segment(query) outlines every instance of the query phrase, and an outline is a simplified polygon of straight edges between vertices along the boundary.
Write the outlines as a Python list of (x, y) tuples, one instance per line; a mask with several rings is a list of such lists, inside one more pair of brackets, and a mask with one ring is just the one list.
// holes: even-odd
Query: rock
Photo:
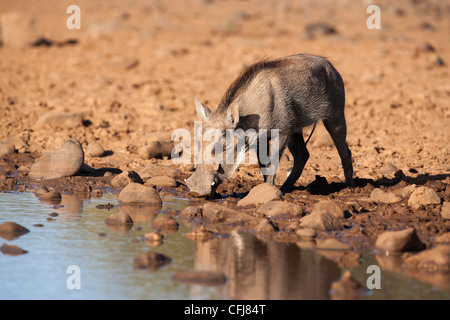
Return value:
[(1, 157), (13, 154), (15, 152), (15, 148), (13, 144), (8, 143), (0, 142), (0, 157)]
[(146, 166), (143, 170), (138, 171), (139, 174), (144, 181), (145, 181), (152, 177), (159, 176), (166, 176), (174, 178), (175, 178), (182, 173), (177, 169), (172, 167), (156, 164), (151, 164)]
[(112, 214), (105, 219), (105, 223), (106, 225), (123, 224), (133, 224), (133, 221), (131, 217), (127, 214), (119, 211), (120, 212), (114, 213)]
[(418, 209), (424, 206), (432, 204), (438, 204), (442, 203), (440, 198), (434, 190), (427, 187), (419, 187), (412, 193), (408, 201), (408, 205), (414, 209)]
[(178, 185), (177, 181), (174, 178), (166, 176), (156, 176), (147, 180), (145, 183), (146, 186), (155, 186), (159, 188), (166, 187), (177, 187)]
[(84, 153), (79, 141), (75, 139), (66, 141), (59, 149), (45, 153), (32, 165), (29, 175), (30, 179), (43, 179), (45, 180), (76, 175), (82, 168), (84, 161)]
[(443, 219), (450, 219), (450, 202), (447, 202), (447, 201), (443, 203), (441, 210), (441, 215)]
[(311, 240), (315, 238), (317, 234), (316, 230), (315, 230), (311, 228), (301, 228), (296, 231), (297, 236), (301, 238), (303, 240)]
[(401, 196), (406, 199), (407, 198), (409, 198), (414, 191), (418, 187), (414, 184), (411, 185), (406, 186), (408, 187), (403, 188), (401, 192)]
[(313, 208), (312, 213), (323, 212), (328, 212), (330, 213), (337, 218), (344, 218), (344, 213), (340, 206), (338, 202), (331, 200), (322, 200), (315, 204)]
[(172, 142), (160, 141), (152, 141), (147, 145), (141, 148), (139, 155), (144, 159), (162, 159), (165, 157), (171, 158), (171, 154), (173, 147), (173, 146)]
[(371, 201), (376, 202), (380, 202), (390, 204), (396, 203), (402, 201), (401, 197), (393, 193), (386, 192), (378, 188), (377, 188), (372, 191), (370, 198)]
[(263, 183), (259, 185), (252, 188), (246, 197), (245, 197), (238, 202), (238, 206), (256, 205), (268, 202), (274, 200), (281, 200), (281, 196), (282, 194), (280, 190), (276, 187), (267, 183)]
[(29, 232), (29, 230), (21, 225), (14, 222), (13, 222), (8, 221), (1, 224), (0, 225), (0, 236), (8, 240), (12, 240), (20, 236)]
[(375, 245), (375, 250), (387, 253), (388, 254), (394, 252), (421, 251), (420, 250), (424, 249), (425, 245), (418, 237), (414, 228), (409, 228), (404, 230), (398, 231), (389, 231), (385, 232), (378, 236)]
[(159, 268), (172, 262), (172, 259), (162, 254), (154, 252), (150, 252), (142, 254), (134, 259), (134, 268), (137, 269), (146, 269), (155, 270)]
[(103, 147), (100, 143), (96, 142), (94, 142), (89, 145), (86, 151), (86, 155), (93, 157), (102, 157), (105, 155), (105, 151)]
[(162, 204), (162, 201), (157, 191), (153, 188), (149, 187), (136, 183), (130, 183), (124, 188), (122, 190), (119, 194), (118, 199), (120, 203), (127, 204)]
[(272, 217), (284, 214), (293, 217), (297, 217), (302, 215), (303, 211), (301, 207), (295, 204), (284, 201), (269, 201), (262, 205), (258, 208), (257, 213), (263, 214), (267, 217)]
[(171, 216), (163, 215), (159, 214), (154, 220), (152, 224), (153, 229), (159, 230), (165, 232), (177, 231), (179, 227), (179, 225), (177, 221), (172, 217)]
[(30, 46), (38, 41), (42, 36), (36, 30), (36, 22), (34, 17), (30, 15), (25, 14), (21, 12), (8, 12), (0, 15), (0, 22), (2, 34), (1, 33), (3, 45), (18, 48), (22, 48)]
[(131, 183), (134, 183), (143, 184), (143, 181), (139, 175), (139, 174), (134, 171), (130, 170), (121, 173), (114, 177), (111, 181), (111, 185), (114, 187), (124, 187)]
[(396, 175), (399, 170), (396, 166), (390, 163), (386, 163), (382, 166), (381, 171), (384, 177), (390, 179), (395, 178)]
[(5, 243), (0, 247), (0, 251), (4, 254), (10, 255), (14, 256), (27, 253), (29, 251), (24, 250), (21, 248), (17, 246), (13, 245), (9, 245)]
[(194, 284), (203, 285), (223, 285), (227, 280), (226, 276), (222, 272), (216, 271), (179, 271), (173, 276), (173, 280), (178, 282)]
[(345, 217), (343, 211), (340, 207), (335, 201), (328, 200), (324, 200), (317, 203), (310, 214), (301, 218), (300, 220), (302, 228), (311, 228), (317, 230), (334, 230), (342, 228), (342, 222)]
[(207, 220), (211, 222), (220, 222), (226, 220), (230, 223), (235, 223), (241, 221), (248, 221), (254, 218), (253, 216), (247, 214), (225, 206), (220, 204), (214, 203), (206, 203), (202, 209), (202, 217)]
[(351, 273), (347, 270), (338, 281), (335, 281), (331, 284), (330, 293), (333, 300), (353, 300), (358, 299), (365, 295), (365, 291), (359, 283), (352, 277)]
[(426, 250), (405, 259), (405, 267), (410, 268), (422, 270), (430, 272), (433, 271), (450, 272), (450, 246), (446, 245), (439, 245), (434, 248)]
[(338, 240), (335, 238), (327, 238), (329, 239), (322, 240), (318, 242), (317, 246), (317, 250), (350, 250), (351, 246)]

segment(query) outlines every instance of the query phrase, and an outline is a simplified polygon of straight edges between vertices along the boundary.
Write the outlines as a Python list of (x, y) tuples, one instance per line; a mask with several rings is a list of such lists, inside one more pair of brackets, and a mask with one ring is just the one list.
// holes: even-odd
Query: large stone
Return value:
[(102, 157), (105, 155), (105, 151), (103, 147), (100, 143), (96, 142), (90, 143), (86, 151), (86, 155), (93, 157)]
[(80, 172), (84, 162), (84, 153), (79, 141), (75, 139), (67, 141), (58, 149), (43, 154), (32, 166), (29, 175), (31, 179), (41, 179), (45, 180), (71, 176), (75, 175)]
[(424, 249), (425, 245), (418, 237), (414, 228), (409, 228), (404, 230), (398, 231), (389, 231), (385, 232), (378, 236), (375, 245), (375, 249), (379, 251), (389, 253), (396, 252), (419, 251)]
[(334, 230), (342, 228), (342, 223), (345, 217), (343, 211), (337, 203), (333, 201), (329, 200), (324, 200), (317, 203), (310, 214), (300, 219), (301, 227), (304, 228), (311, 228), (317, 230)]
[(155, 186), (159, 188), (166, 187), (177, 187), (178, 183), (177, 182), (174, 178), (166, 176), (155, 176), (146, 181), (145, 185), (150, 186)]
[(133, 224), (133, 221), (131, 217), (127, 214), (123, 212), (118, 212), (112, 214), (105, 219), (105, 223), (106, 225), (125, 224)]
[(412, 193), (408, 201), (408, 205), (414, 209), (418, 209), (422, 207), (423, 206), (434, 204), (440, 204), (441, 200), (440, 198), (434, 190), (427, 187), (419, 187)]
[(409, 185), (402, 189), (401, 194), (402, 197), (405, 198), (405, 199), (410, 197), (413, 192), (417, 189), (417, 186), (414, 184), (410, 185)]
[(335, 238), (326, 238), (328, 239), (318, 241), (317, 247), (317, 250), (340, 250), (338, 251), (345, 250), (349, 250), (351, 249), (351, 245), (342, 242)]
[(315, 238), (317, 234), (316, 230), (315, 230), (311, 228), (301, 228), (296, 231), (296, 235), (301, 238), (299, 239), (306, 240), (311, 240)]
[(377, 188), (372, 191), (370, 198), (372, 200), (370, 201), (379, 202), (390, 204), (396, 203), (402, 201), (401, 197), (393, 193), (386, 192), (378, 188)]
[(247, 196), (242, 199), (238, 202), (238, 206), (256, 205), (265, 203), (274, 200), (281, 200), (281, 196), (282, 194), (280, 190), (276, 187), (267, 183), (263, 183), (251, 189)]
[(124, 188), (122, 190), (119, 194), (118, 199), (120, 203), (127, 204), (162, 204), (162, 201), (157, 191), (153, 188), (149, 187), (136, 183), (130, 183)]
[(258, 208), (257, 213), (263, 214), (267, 217), (272, 217), (280, 215), (286, 215), (292, 217), (296, 217), (301, 216), (303, 211), (301, 207), (298, 205), (284, 201), (269, 201), (262, 205)]
[(114, 177), (111, 181), (111, 185), (115, 187), (124, 187), (131, 183), (138, 183), (142, 185), (143, 181), (139, 175), (135, 171), (129, 170), (121, 173)]

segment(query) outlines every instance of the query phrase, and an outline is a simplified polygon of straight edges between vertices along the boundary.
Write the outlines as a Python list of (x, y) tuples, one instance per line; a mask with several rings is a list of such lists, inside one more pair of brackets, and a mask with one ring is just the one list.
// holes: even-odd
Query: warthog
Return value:
[[(248, 67), (228, 88), (217, 109), (213, 112), (199, 101), (195, 99), (195, 104), (198, 117), (206, 124), (202, 127), (205, 131), (211, 128), (219, 130), (224, 138), (227, 130), (241, 129), (245, 131), (251, 129), (257, 132), (256, 142), (259, 152), (263, 143), (269, 144), (275, 129), (278, 134), (278, 158), (269, 165), (261, 160), (261, 152), (258, 153), (258, 161), (266, 183), (274, 184), (278, 162), (287, 145), (294, 158), (294, 167), (282, 187), (283, 191), (291, 189), (300, 176), (309, 157), (302, 131), (305, 127), (315, 125), (320, 119), (332, 138), (340, 156), (347, 184), (353, 188), (353, 170), (351, 154), (346, 142), (346, 123), (344, 114), (345, 98), (344, 83), (339, 73), (327, 59), (309, 54), (298, 54), (274, 60), (263, 60)], [(185, 181), (189, 189), (203, 196), (212, 195), (221, 183), (230, 177), (242, 161), (242, 152), (234, 152), (234, 163), (200, 163), (191, 177)], [(268, 167), (276, 168), (268, 174), (262, 170)], [(222, 139), (224, 149), (226, 139)], [(267, 139), (261, 139), (263, 133)], [(274, 140), (270, 145), (274, 148)]]

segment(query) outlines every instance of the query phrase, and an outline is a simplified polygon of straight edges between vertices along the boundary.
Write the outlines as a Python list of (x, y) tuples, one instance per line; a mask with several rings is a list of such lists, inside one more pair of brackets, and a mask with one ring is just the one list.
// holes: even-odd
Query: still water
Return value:
[[(0, 244), (16, 245), (29, 252), (23, 255), (13, 256), (0, 253), (0, 299), (202, 299), (330, 299), (330, 283), (339, 279), (344, 270), (334, 262), (318, 252), (300, 245), (263, 241), (248, 233), (233, 231), (230, 236), (197, 243), (183, 235), (191, 229), (179, 221), (180, 227), (177, 231), (165, 235), (162, 246), (152, 247), (138, 239), (144, 234), (152, 231), (151, 224), (154, 218), (170, 209), (181, 210), (189, 204), (186, 200), (173, 197), (165, 198), (161, 210), (145, 208), (118, 208), (115, 196), (105, 194), (100, 198), (81, 199), (77, 196), (64, 194), (60, 205), (42, 202), (31, 193), (0, 193), (0, 222), (13, 221), (27, 227), (31, 232), (12, 240), (0, 238)], [(364, 299), (450, 299), (450, 291), (401, 273), (382, 269), (381, 289), (368, 290)], [(223, 286), (207, 286), (178, 283), (172, 280), (174, 273), (185, 270), (212, 270), (224, 272), (228, 280)], [(133, 269), (133, 259), (139, 255), (153, 250), (170, 257), (173, 262), (155, 271)], [(129, 230), (109, 228), (105, 223), (105, 217), (120, 210), (127, 210), (135, 222)], [(369, 265), (380, 264), (371, 252), (362, 254), (361, 264), (355, 267), (348, 268), (356, 280), (364, 287), (369, 276), (366, 272)], [(67, 283), (72, 274), (69, 267), (75, 265), (80, 269), (80, 289), (69, 289)], [(114, 204), (110, 210), (96, 208), (99, 204)], [(59, 213), (51, 218), (50, 213)]]

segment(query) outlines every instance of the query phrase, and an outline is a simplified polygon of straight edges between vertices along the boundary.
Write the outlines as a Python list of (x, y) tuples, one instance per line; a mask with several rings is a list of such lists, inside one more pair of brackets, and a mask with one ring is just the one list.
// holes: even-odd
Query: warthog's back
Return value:
[(344, 107), (345, 101), (344, 85), (341, 77), (335, 68), (325, 58), (306, 54), (299, 54), (276, 60), (258, 62), (246, 69), (230, 86), (222, 99), (215, 113), (223, 115), (231, 104), (237, 100), (239, 104), (239, 112), (241, 116), (258, 115), (258, 128), (277, 128), (281, 130), (298, 129), (313, 124), (322, 119), (331, 118), (333, 114), (341, 112)]

